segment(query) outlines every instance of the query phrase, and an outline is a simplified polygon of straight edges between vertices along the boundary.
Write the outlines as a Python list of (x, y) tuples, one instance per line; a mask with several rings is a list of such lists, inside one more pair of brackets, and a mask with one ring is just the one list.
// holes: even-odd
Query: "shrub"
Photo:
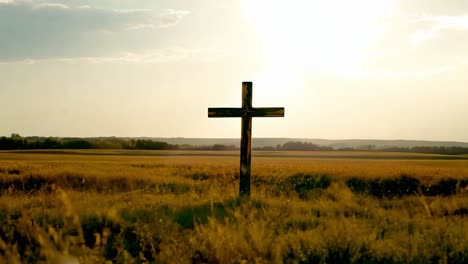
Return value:
[(352, 178), (347, 180), (346, 183), (347, 185), (353, 192), (363, 194), (368, 194), (374, 196), (378, 198), (400, 198), (404, 196), (412, 195), (418, 193), (421, 187), (421, 184), (419, 180), (410, 176), (402, 174), (399, 178), (395, 179), (373, 180), (365, 180), (357, 178)]
[(454, 179), (442, 179), (444, 180), (440, 180), (437, 184), (433, 185), (425, 186), (425, 188), (423, 188), (423, 194), (427, 196), (447, 196), (455, 194), (457, 190), (457, 187), (458, 181)]
[(307, 197), (307, 193), (312, 190), (317, 189), (325, 189), (330, 186), (331, 180), (328, 176), (324, 175), (314, 175), (299, 173), (288, 178), (286, 184), (291, 186), (301, 199), (305, 199)]
[(346, 182), (346, 184), (351, 191), (355, 193), (361, 194), (365, 194), (369, 193), (370, 186), (369, 182), (359, 178), (354, 177), (349, 179)]

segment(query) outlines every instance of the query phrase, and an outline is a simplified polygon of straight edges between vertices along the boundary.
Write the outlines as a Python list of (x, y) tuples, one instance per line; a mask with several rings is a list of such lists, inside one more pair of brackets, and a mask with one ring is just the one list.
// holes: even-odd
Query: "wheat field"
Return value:
[(0, 263), (319, 263), (468, 263), (468, 157), (452, 156), (400, 153), (340, 152), (254, 152), (252, 164), (252, 195), (250, 199), (238, 199), (238, 179), (239, 153), (234, 151), (42, 151), (0, 152)]

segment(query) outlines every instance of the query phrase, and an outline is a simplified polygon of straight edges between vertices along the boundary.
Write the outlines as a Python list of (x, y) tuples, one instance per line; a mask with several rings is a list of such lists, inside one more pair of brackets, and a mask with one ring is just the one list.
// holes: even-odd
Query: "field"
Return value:
[(101, 263), (237, 263), (468, 263), (468, 156), (454, 156), (399, 153), (346, 152), (254, 152), (252, 164), (252, 197), (244, 200), (238, 199), (238, 152), (180, 151), (23, 151), (19, 152), (0, 152), (0, 263)]

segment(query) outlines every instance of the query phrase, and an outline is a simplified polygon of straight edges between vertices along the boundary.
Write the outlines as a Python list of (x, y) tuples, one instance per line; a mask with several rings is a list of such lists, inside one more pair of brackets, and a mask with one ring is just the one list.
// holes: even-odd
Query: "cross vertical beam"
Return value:
[(212, 118), (238, 117), (242, 117), (241, 144), (240, 171), (240, 176), (239, 193), (241, 197), (250, 197), (251, 169), (251, 159), (252, 117), (284, 117), (284, 108), (280, 107), (270, 108), (256, 108), (252, 107), (252, 82), (242, 82), (242, 108), (208, 108), (208, 117)]
[(251, 142), (252, 120), (252, 82), (243, 82), (242, 87), (242, 117), (241, 140), (241, 147), (240, 170), (240, 179), (239, 192), (240, 196), (250, 196), (250, 191), (251, 159)]

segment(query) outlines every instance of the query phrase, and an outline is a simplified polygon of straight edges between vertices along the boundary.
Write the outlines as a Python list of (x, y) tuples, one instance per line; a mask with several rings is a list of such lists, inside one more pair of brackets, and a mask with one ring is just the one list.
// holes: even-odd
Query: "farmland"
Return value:
[(67, 150), (47, 151), (0, 152), (0, 262), (11, 263), (35, 262), (52, 263), (68, 258), (84, 263), (102, 263), (106, 261), (118, 263), (468, 263), (468, 157), (459, 155), (443, 155), (373, 152), (254, 152), (252, 164), (252, 195), (250, 200), (238, 198), (238, 179), (239, 153), (235, 151), (209, 151)]

